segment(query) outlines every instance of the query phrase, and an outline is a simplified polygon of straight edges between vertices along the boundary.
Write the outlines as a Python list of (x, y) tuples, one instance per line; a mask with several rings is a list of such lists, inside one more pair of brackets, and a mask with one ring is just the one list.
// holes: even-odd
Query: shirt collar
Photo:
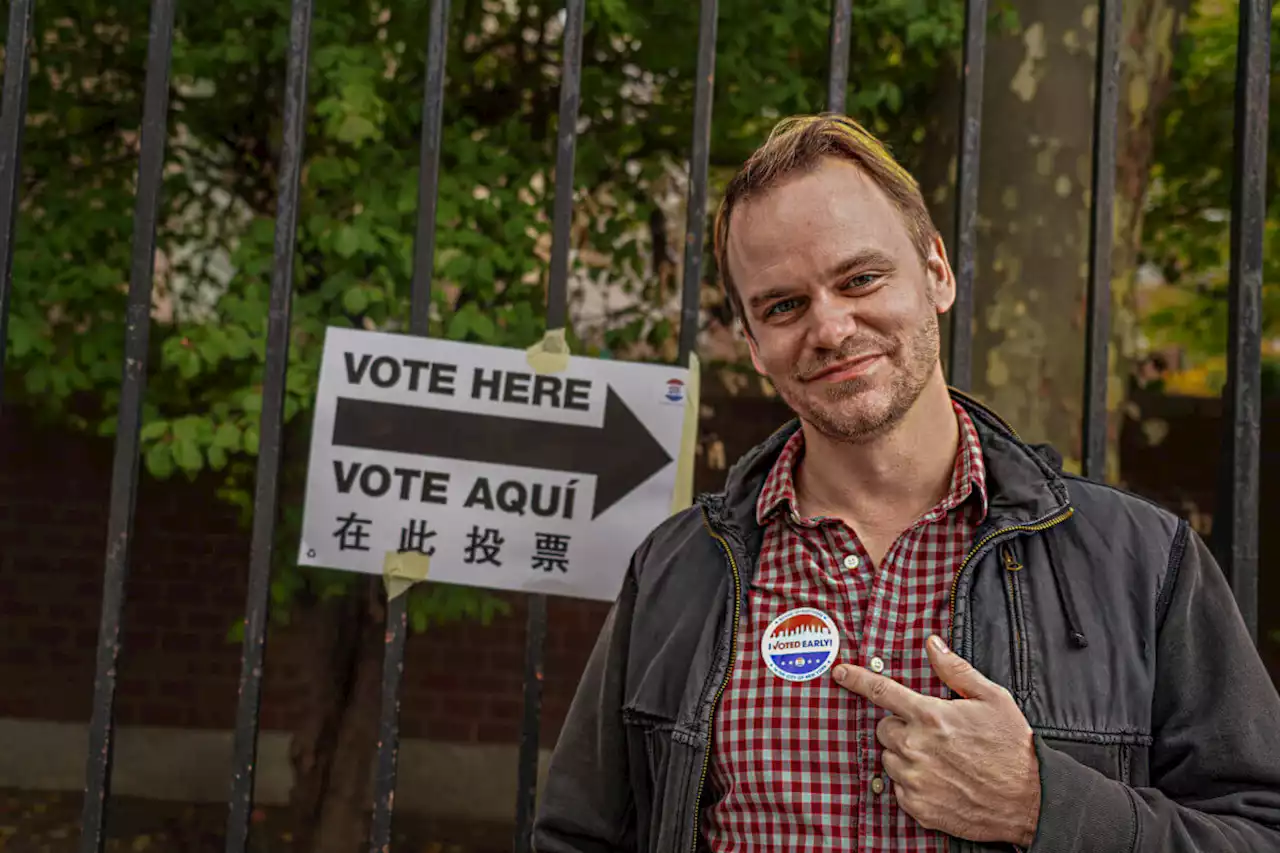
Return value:
[[(977, 521), (985, 519), (988, 508), (985, 467), (980, 439), (971, 418), (958, 402), (952, 401), (960, 434), (959, 446), (947, 496), (920, 521), (933, 520), (961, 505), (972, 496), (976, 496), (975, 504), (978, 508)], [(762, 527), (782, 508), (794, 513), (797, 504), (794, 474), (796, 465), (803, 455), (804, 447), (803, 430), (796, 430), (786, 443), (774, 463), (759, 495), (756, 508), (757, 521)]]

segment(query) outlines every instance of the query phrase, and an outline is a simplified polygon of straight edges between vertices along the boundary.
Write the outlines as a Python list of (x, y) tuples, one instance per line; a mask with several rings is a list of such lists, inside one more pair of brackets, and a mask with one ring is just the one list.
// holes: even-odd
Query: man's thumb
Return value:
[(941, 638), (935, 635), (930, 637), (926, 645), (928, 654), (932, 667), (946, 685), (964, 698), (979, 699), (986, 696), (992, 683), (961, 656), (952, 652)]

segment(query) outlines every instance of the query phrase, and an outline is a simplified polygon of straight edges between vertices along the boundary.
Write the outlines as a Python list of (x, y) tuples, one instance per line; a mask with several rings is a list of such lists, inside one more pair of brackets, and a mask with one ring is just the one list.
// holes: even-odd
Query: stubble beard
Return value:
[(779, 388), (779, 393), (800, 418), (824, 436), (834, 441), (857, 444), (868, 443), (890, 432), (910, 411), (928, 383), (940, 352), (940, 328), (936, 312), (930, 311), (909, 339), (886, 355), (893, 369), (884, 404), (867, 398), (876, 386), (870, 378), (857, 378), (827, 385), (816, 397), (805, 393), (802, 383), (791, 377), (785, 389)]

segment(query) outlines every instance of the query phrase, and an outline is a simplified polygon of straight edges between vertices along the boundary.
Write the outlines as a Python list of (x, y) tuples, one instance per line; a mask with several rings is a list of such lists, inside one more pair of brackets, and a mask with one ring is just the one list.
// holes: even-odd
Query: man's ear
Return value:
[(930, 246), (930, 252), (926, 264), (927, 284), (933, 297), (932, 301), (938, 314), (943, 314), (950, 310), (956, 298), (956, 280), (948, 259), (945, 244), (940, 234), (935, 234)]

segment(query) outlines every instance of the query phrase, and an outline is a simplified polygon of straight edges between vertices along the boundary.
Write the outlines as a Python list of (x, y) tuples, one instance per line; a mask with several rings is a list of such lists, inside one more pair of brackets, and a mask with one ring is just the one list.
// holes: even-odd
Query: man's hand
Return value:
[(901, 807), (924, 827), (975, 842), (1006, 842), (1025, 848), (1032, 844), (1038, 819), (1040, 799), (1039, 766), (1034, 750), (1032, 730), (1008, 691), (987, 679), (960, 656), (950, 652), (939, 638), (932, 636), (926, 646), (930, 662), (942, 681), (964, 698), (952, 701), (921, 695), (890, 679), (857, 666), (837, 666), (833, 675), (838, 683), (892, 713), (877, 725), (877, 738), (883, 746), (883, 767), (894, 783), (896, 796)]

